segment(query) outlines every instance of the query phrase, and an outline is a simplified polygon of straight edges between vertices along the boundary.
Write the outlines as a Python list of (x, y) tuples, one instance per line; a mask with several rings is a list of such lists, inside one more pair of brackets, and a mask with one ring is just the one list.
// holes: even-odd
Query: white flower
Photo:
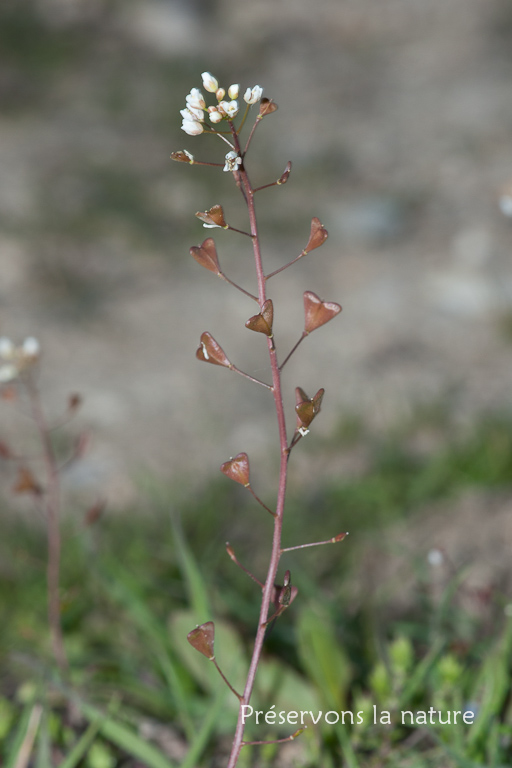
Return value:
[(223, 169), (224, 172), (230, 172), (237, 171), (239, 165), (241, 165), (242, 161), (241, 157), (234, 151), (231, 151), (226, 154), (225, 159), (225, 165)]
[(262, 96), (263, 90), (258, 84), (251, 89), (248, 87), (243, 97), (245, 102), (250, 105), (254, 104), (260, 100)]
[(15, 379), (27, 368), (34, 364), (39, 356), (40, 352), (40, 345), (37, 339), (28, 336), (20, 347), (16, 347), (8, 337), (0, 337), (0, 357), (9, 362), (0, 366), (0, 384), (9, 382)]
[(219, 111), (224, 112), (226, 116), (231, 119), (237, 115), (238, 111), (238, 102), (235, 100), (229, 101), (231, 102), (221, 101), (219, 104)]
[(202, 92), (196, 88), (192, 88), (190, 92), (186, 98), (187, 107), (202, 110), (204, 110), (206, 107), (205, 101)]
[(21, 348), (22, 352), (25, 356), (33, 358), (39, 356), (40, 352), (40, 346), (39, 342), (36, 338), (32, 337), (27, 337), (24, 341)]
[(230, 99), (237, 99), (239, 94), (239, 84), (232, 84), (229, 88), (228, 90), (228, 94)]
[(209, 115), (209, 118), (212, 123), (216, 123), (220, 122), (223, 118), (223, 115), (214, 107), (210, 107), (208, 111)]
[(444, 557), (442, 551), (436, 548), (429, 550), (427, 557), (428, 563), (433, 567), (438, 567), (442, 565), (444, 561)]
[(214, 78), (212, 74), (207, 72), (202, 73), (203, 87), (209, 92), (214, 93), (219, 89), (218, 81)]

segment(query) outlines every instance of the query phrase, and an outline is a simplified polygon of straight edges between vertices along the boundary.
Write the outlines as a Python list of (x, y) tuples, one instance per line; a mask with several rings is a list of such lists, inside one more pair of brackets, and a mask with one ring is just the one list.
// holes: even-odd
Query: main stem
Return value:
[[(263, 591), (259, 620), (252, 657), (243, 694), (241, 698), (237, 724), (227, 768), (235, 768), (241, 750), (245, 725), (243, 719), (244, 706), (249, 704), (262, 651), (268, 615), (281, 554), (281, 545), (282, 525), (286, 491), (288, 458), (289, 454), (281, 386), (281, 376), (272, 338), (267, 338), (272, 376), (272, 386), (279, 432), (280, 450), (280, 467), (278, 493), (272, 545), (272, 550)], [(266, 300), (266, 288), (254, 201), (254, 191), (243, 164), (239, 172), (248, 211), (258, 284), (258, 296), (261, 308)], [(240, 152), (238, 137), (233, 130), (236, 151)]]
[(33, 419), (36, 425), (42, 445), (47, 480), (45, 494), (45, 504), (47, 535), (47, 591), (48, 617), (53, 654), (59, 668), (63, 673), (67, 668), (68, 664), (64, 646), (61, 622), (60, 599), (60, 566), (61, 552), (59, 471), (44, 414), (42, 409), (37, 386), (30, 377), (27, 383)]

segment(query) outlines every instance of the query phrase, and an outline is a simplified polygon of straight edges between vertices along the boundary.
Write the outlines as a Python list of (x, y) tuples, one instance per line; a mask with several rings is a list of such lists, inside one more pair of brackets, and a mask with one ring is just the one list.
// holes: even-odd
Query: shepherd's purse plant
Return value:
[[(269, 545), (268, 568), (264, 582), (256, 577), (239, 561), (231, 544), (227, 543), (226, 550), (232, 561), (250, 577), (261, 592), (259, 617), (252, 655), (243, 690), (238, 692), (224, 675), (217, 662), (214, 650), (215, 623), (210, 620), (194, 629), (188, 635), (189, 643), (215, 665), (224, 681), (239, 701), (239, 714), (227, 768), (236, 766), (243, 746), (290, 741), (299, 735), (303, 729), (274, 742), (244, 740), (244, 715), (248, 709), (266, 636), (272, 624), (296, 598), (298, 590), (292, 583), (290, 571), (286, 570), (280, 584), (277, 576), (282, 556), (293, 550), (339, 542), (347, 535), (339, 533), (324, 541), (283, 546), (282, 533), (287, 485), (288, 465), (292, 451), (309, 432), (312, 423), (320, 411), (324, 392), (322, 387), (311, 397), (298, 385), (295, 390), (295, 428), (290, 438), (286, 422), (282, 388), (282, 373), (286, 364), (306, 337), (340, 313), (340, 305), (331, 301), (325, 301), (309, 289), (303, 293), (304, 325), (294, 347), (284, 355), (278, 350), (273, 330), (274, 311), (279, 311), (268, 296), (269, 281), (324, 243), (329, 235), (318, 218), (312, 218), (309, 238), (305, 246), (295, 258), (271, 272), (267, 272), (263, 260), (255, 200), (259, 192), (287, 184), (291, 171), (291, 162), (287, 163), (283, 173), (277, 180), (255, 187), (249, 177), (247, 160), (255, 132), (262, 121), (277, 110), (277, 103), (263, 96), (263, 89), (258, 85), (246, 89), (241, 100), (239, 84), (232, 84), (226, 91), (209, 72), (203, 72), (202, 79), (207, 98), (199, 88), (192, 88), (186, 99), (186, 107), (180, 112), (183, 118), (182, 129), (192, 137), (205, 133), (217, 135), (227, 150), (222, 163), (199, 160), (187, 150), (175, 151), (171, 157), (177, 161), (191, 165), (206, 165), (231, 174), (247, 208), (248, 227), (246, 232), (230, 225), (226, 220), (222, 205), (215, 203), (208, 211), (195, 213), (205, 228), (221, 228), (246, 237), (252, 245), (257, 291), (252, 293), (231, 280), (221, 268), (214, 239), (208, 236), (201, 244), (190, 249), (190, 253), (199, 264), (240, 291), (258, 306), (245, 323), (246, 328), (263, 336), (268, 349), (269, 363), (269, 382), (260, 380), (241, 370), (230, 360), (221, 346), (207, 330), (202, 334), (196, 356), (199, 361), (223, 367), (248, 379), (254, 384), (265, 388), (273, 400), (278, 429), (280, 454), (279, 476), (275, 505), (269, 507), (261, 500), (251, 484), (249, 458), (245, 451), (224, 462), (220, 469), (229, 478), (245, 487), (254, 498), (273, 519), (273, 537)], [(257, 112), (243, 144), (242, 132), (252, 111)]]

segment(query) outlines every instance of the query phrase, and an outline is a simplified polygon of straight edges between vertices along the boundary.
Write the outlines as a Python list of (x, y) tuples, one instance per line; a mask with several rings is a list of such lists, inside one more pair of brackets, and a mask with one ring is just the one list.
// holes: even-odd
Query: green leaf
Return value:
[(297, 626), (298, 649), (302, 664), (310, 679), (316, 686), (320, 696), (324, 701), (326, 705), (335, 710), (343, 710), (346, 704), (348, 688), (351, 676), (349, 661), (336, 636), (333, 626), (328, 618), (309, 608), (304, 608), (300, 614)]

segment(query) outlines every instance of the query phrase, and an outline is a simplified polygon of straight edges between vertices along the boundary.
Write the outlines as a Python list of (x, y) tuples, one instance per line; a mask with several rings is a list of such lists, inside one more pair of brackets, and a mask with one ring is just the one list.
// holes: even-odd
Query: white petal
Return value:
[(232, 99), (237, 99), (239, 94), (239, 84), (232, 84), (229, 88), (228, 90), (228, 94), (231, 100)]
[(235, 100), (229, 102), (223, 101), (219, 102), (219, 107), (229, 118), (233, 118), (238, 112), (238, 102)]
[(181, 128), (183, 130), (189, 135), (193, 135), (192, 136), (201, 134), (203, 131), (203, 125), (197, 121), (187, 120), (184, 119)]
[(247, 104), (254, 104), (260, 100), (263, 92), (263, 88), (257, 85), (252, 88), (253, 89), (248, 88), (244, 95), (244, 99)]
[(219, 89), (218, 81), (214, 78), (212, 74), (207, 72), (202, 73), (203, 87), (209, 92), (214, 93)]
[(25, 356), (32, 357), (37, 357), (40, 353), (41, 350), (39, 342), (36, 338), (32, 337), (26, 337), (22, 345), (22, 351)]
[(199, 109), (205, 109), (206, 106), (203, 94), (200, 90), (196, 88), (192, 88), (190, 94), (188, 94), (186, 98), (186, 102), (188, 106), (192, 106)]

